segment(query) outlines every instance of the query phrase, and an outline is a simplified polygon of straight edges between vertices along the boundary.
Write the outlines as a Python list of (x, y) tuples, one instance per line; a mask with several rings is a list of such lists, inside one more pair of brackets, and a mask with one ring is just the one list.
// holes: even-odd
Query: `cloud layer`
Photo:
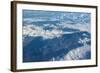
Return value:
[[(51, 39), (53, 38), (62, 36), (64, 34), (68, 34), (77, 32), (82, 31), (86, 31), (90, 33), (91, 31), (90, 26), (91, 28), (91, 14), (89, 13), (76, 12), (72, 12), (56, 11), (49, 11), (33, 10), (23, 10), (23, 36), (28, 36), (35, 37), (40, 36), (44, 38), (42, 39)], [(68, 31), (65, 31), (66, 30)]]
[(63, 34), (74, 33), (72, 32), (64, 32), (61, 30), (56, 29), (50, 30), (44, 30), (43, 27), (39, 26), (31, 25), (27, 25), (23, 27), (23, 36), (26, 36), (24, 35), (34, 37), (41, 36), (45, 39), (51, 39), (57, 37), (59, 37)]
[[(77, 24), (76, 25), (68, 24), (62, 23), (64, 24), (58, 24), (57, 26), (50, 24), (44, 24), (43, 26), (39, 26), (32, 24), (30, 24), (23, 26), (23, 36), (28, 36), (35, 37), (40, 36), (44, 38), (42, 39), (52, 39), (53, 38), (62, 36), (64, 34), (69, 34), (81, 31), (85, 31), (90, 32), (90, 29), (88, 28), (90, 28), (88, 24), (87, 25)], [(72, 31), (65, 31), (62, 29), (67, 29), (70, 28), (70, 30), (74, 30)], [(80, 30), (78, 31), (73, 31), (75, 30)]]

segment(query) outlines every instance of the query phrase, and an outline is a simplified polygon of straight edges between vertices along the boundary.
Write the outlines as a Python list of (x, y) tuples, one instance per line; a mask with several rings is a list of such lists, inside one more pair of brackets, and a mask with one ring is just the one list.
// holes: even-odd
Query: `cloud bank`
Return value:
[(44, 40), (45, 39), (51, 39), (56, 37), (60, 37), (63, 33), (63, 31), (55, 29), (53, 30), (44, 30), (43, 27), (39, 26), (31, 25), (27, 25), (23, 27), (23, 35), (26, 36), (24, 35), (33, 37), (42, 36)]

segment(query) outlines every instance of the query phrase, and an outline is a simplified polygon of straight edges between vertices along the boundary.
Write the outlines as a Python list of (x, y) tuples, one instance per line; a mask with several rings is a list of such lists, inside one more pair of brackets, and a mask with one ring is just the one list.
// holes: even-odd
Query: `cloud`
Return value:
[(46, 21), (46, 19), (36, 18), (31, 18), (33, 17), (29, 18), (24, 18), (23, 21), (25, 24), (29, 24), (33, 22), (44, 21)]
[[(25, 24), (23, 27), (23, 36), (28, 36), (35, 37), (40, 36), (44, 38), (42, 39), (52, 39), (58, 37), (60, 37), (64, 34), (72, 34), (70, 33), (80, 32), (78, 31), (73, 31), (75, 30), (71, 31), (64, 31), (61, 29), (67, 29), (67, 28), (80, 30), (81, 31), (86, 31), (90, 33), (90, 28), (89, 24), (81, 25), (83, 24), (70, 24), (64, 23), (60, 23), (56, 25), (52, 24), (44, 24), (40, 26), (41, 25), (29, 24)], [(50, 27), (50, 31), (49, 29)]]
[(84, 59), (86, 57), (83, 57), (87, 54), (86, 53), (90, 51), (90, 46), (88, 45), (83, 45), (85, 46), (74, 49), (70, 51), (65, 55), (64, 60), (75, 60)]
[(63, 23), (59, 24), (60, 27), (66, 28), (67, 27), (68, 28), (77, 29), (81, 31), (84, 31), (91, 32), (91, 25), (89, 24), (70, 24), (63, 22), (65, 23), (61, 22)]
[(44, 30), (42, 26), (38, 26), (30, 24), (30, 25), (23, 26), (23, 36), (26, 36), (24, 35), (33, 37), (42, 36), (44, 40), (45, 39), (51, 39), (56, 37), (60, 37), (63, 33), (63, 31), (61, 30), (56, 29), (50, 30)]

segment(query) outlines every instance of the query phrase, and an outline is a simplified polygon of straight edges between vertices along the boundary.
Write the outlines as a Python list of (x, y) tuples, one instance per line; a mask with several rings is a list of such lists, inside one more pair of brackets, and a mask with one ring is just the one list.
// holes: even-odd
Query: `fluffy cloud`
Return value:
[(63, 31), (57, 29), (49, 30), (44, 30), (42, 26), (30, 25), (32, 24), (24, 26), (23, 27), (23, 36), (26, 36), (24, 35), (29, 36), (30, 36), (34, 37), (41, 36), (45, 39), (49, 39), (47, 38), (51, 39), (56, 37), (60, 37), (63, 33)]

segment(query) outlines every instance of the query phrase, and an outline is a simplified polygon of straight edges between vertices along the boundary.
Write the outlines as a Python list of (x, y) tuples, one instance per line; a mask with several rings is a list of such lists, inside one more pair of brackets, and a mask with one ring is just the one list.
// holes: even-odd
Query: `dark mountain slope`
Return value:
[[(88, 38), (89, 39), (91, 38), (89, 33), (87, 32), (75, 32), (77, 33), (67, 34), (62, 35), (62, 37), (50, 39), (45, 39), (45, 40), (41, 37), (37, 37), (35, 38), (29, 43), (25, 46), (23, 48), (23, 62), (35, 62), (46, 61), (50, 61), (53, 57), (57, 60), (60, 60), (58, 59), (61, 58), (63, 58), (65, 54), (66, 54), (73, 49), (80, 47), (84, 45), (85, 44), (81, 43), (78, 42), (80, 38), (81, 39), (84, 40), (84, 38)], [(91, 44), (91, 41), (89, 41), (85, 42), (89, 45)], [(60, 57), (59, 58), (58, 58), (56, 57)]]

